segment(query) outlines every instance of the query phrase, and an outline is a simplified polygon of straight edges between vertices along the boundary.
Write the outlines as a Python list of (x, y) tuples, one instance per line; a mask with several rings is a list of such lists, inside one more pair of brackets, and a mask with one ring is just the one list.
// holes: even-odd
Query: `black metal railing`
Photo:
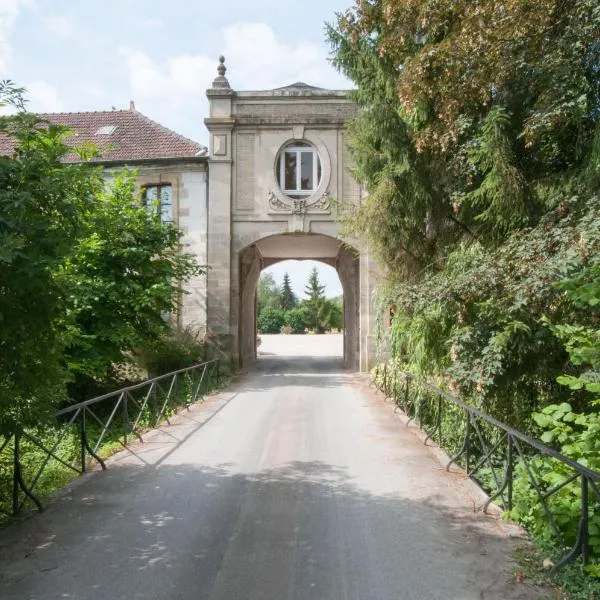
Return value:
[[(566, 551), (553, 568), (557, 570), (581, 556), (584, 565), (588, 564), (590, 557), (590, 517), (596, 519), (592, 526), (594, 533), (600, 520), (600, 474), (565, 456), (546, 444), (496, 419), (452, 394), (400, 370), (386, 362), (375, 370), (375, 385), (408, 416), (407, 425), (414, 423), (422, 429), (426, 436), (423, 443), (433, 442), (448, 451), (451, 457), (446, 467), (447, 471), (454, 463), (463, 469), (467, 475), (488, 493), (488, 499), (482, 507), (485, 513), (493, 501), (510, 515), (516, 505), (527, 505), (537, 516), (544, 519), (556, 543)], [(569, 488), (577, 500), (570, 505), (571, 520), (564, 513), (564, 499), (558, 497)]]
[(42, 511), (43, 507), (38, 491), (39, 487), (54, 489), (74, 475), (85, 473), (95, 461), (104, 471), (107, 465), (101, 456), (109, 445), (126, 448), (131, 438), (142, 441), (142, 432), (168, 419), (176, 407), (187, 407), (201, 399), (206, 393), (219, 384), (219, 360), (214, 360), (179, 370), (57, 410), (55, 428), (47, 427), (40, 431), (25, 430), (0, 439), (0, 487), (0, 511), (8, 516), (17, 516), (29, 501)]

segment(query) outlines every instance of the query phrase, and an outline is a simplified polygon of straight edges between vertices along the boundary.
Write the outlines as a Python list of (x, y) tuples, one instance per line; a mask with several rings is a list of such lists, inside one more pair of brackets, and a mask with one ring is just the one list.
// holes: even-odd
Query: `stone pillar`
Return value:
[(376, 361), (377, 342), (376, 339), (376, 317), (375, 304), (373, 296), (375, 288), (377, 266), (372, 258), (366, 250), (360, 254), (360, 372), (368, 372), (375, 365)]
[(240, 253), (240, 279), (239, 308), (239, 360), (242, 367), (247, 367), (253, 363), (256, 358), (256, 306), (255, 301), (256, 289), (263, 263), (259, 250), (253, 245)]
[(353, 250), (342, 246), (338, 255), (336, 267), (343, 290), (344, 314), (344, 363), (347, 368), (354, 370), (358, 370), (360, 366), (359, 354), (360, 350), (360, 343), (359, 336), (360, 328), (359, 315), (360, 295), (359, 258)]
[(224, 354), (229, 355), (232, 341), (230, 292), (231, 270), (231, 218), (232, 196), (232, 132), (235, 121), (232, 116), (232, 97), (234, 93), (225, 76), (224, 56), (219, 58), (218, 75), (213, 82), (212, 88), (207, 90), (210, 108), (209, 117), (204, 120), (210, 135), (210, 148), (208, 198), (207, 258), (209, 270), (207, 276), (207, 328), (209, 335), (218, 343)]

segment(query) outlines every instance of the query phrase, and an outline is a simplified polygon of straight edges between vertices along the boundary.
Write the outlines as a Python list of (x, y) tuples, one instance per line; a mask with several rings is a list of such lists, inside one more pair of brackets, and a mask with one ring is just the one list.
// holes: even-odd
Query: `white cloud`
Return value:
[(343, 85), (343, 81), (327, 63), (326, 56), (322, 47), (310, 42), (301, 41), (288, 43), (278, 40), (274, 30), (266, 23), (244, 23), (228, 27), (223, 31), (224, 43), (224, 52), (229, 68), (230, 81), (240, 88), (261, 89), (278, 87), (300, 81), (316, 86), (334, 88), (339, 85)]
[(50, 84), (42, 80), (38, 80), (30, 83), (26, 86), (28, 102), (27, 109), (33, 112), (60, 112), (64, 110), (64, 106), (56, 88)]
[(45, 18), (44, 27), (47, 32), (62, 39), (66, 39), (71, 38), (75, 30), (73, 18), (63, 15)]
[(15, 21), (19, 14), (21, 7), (30, 5), (32, 3), (27, 0), (0, 0), (0, 74), (6, 74), (12, 55), (12, 51), (9, 39)]
[[(328, 65), (324, 49), (316, 44), (300, 41), (285, 42), (278, 39), (273, 29), (265, 23), (243, 23), (224, 28), (221, 33), (223, 41), (221, 50), (226, 57), (227, 75), (234, 89), (269, 89), (301, 81), (313, 85), (332, 88), (349, 86), (347, 82)], [(159, 63), (144, 52), (129, 48), (120, 48), (119, 53), (126, 63), (131, 95), (139, 109), (163, 124), (177, 129), (178, 124), (192, 120), (200, 122), (208, 110), (205, 92), (216, 76), (217, 56), (187, 54), (173, 57)]]

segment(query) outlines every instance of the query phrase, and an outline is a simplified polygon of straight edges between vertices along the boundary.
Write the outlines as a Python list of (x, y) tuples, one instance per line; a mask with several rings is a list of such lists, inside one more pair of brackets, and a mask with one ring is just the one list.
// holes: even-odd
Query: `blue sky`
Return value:
[[(202, 122), (207, 112), (205, 91), (214, 77), (219, 53), (226, 55), (229, 81), (234, 89), (270, 89), (301, 80), (313, 85), (335, 89), (350, 87), (350, 83), (328, 64), (329, 49), (324, 39), (324, 22), (333, 22), (335, 12), (346, 10), (353, 0), (225, 0), (101, 0), (0, 0), (0, 78), (10, 79), (27, 88), (32, 112), (55, 112), (126, 108), (133, 99), (138, 110), (162, 124), (201, 143), (207, 144), (207, 133)], [(311, 266), (305, 261), (295, 266), (283, 262), (270, 268), (279, 282), (286, 268), (290, 273), (295, 291), (300, 294)], [(320, 266), (320, 273), (329, 295), (342, 293), (334, 269)]]

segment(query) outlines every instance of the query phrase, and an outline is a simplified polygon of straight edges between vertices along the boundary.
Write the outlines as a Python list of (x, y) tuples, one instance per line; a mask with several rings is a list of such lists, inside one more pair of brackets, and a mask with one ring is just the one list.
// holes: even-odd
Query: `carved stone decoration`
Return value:
[(327, 189), (315, 202), (311, 204), (311, 208), (321, 211), (325, 211), (330, 212), (330, 200), (331, 196)]
[(303, 214), (307, 212), (307, 203), (306, 199), (293, 199), (292, 215), (293, 214)]
[(296, 198), (294, 199), (278, 194), (271, 190), (268, 194), (268, 199), (270, 212), (278, 213), (297, 214), (316, 213), (321, 214), (325, 213), (330, 214), (330, 194), (328, 190), (324, 191), (321, 195), (313, 198)]
[(272, 211), (279, 212), (289, 212), (291, 209), (291, 207), (282, 201), (273, 191), (269, 191), (268, 195), (269, 207)]

